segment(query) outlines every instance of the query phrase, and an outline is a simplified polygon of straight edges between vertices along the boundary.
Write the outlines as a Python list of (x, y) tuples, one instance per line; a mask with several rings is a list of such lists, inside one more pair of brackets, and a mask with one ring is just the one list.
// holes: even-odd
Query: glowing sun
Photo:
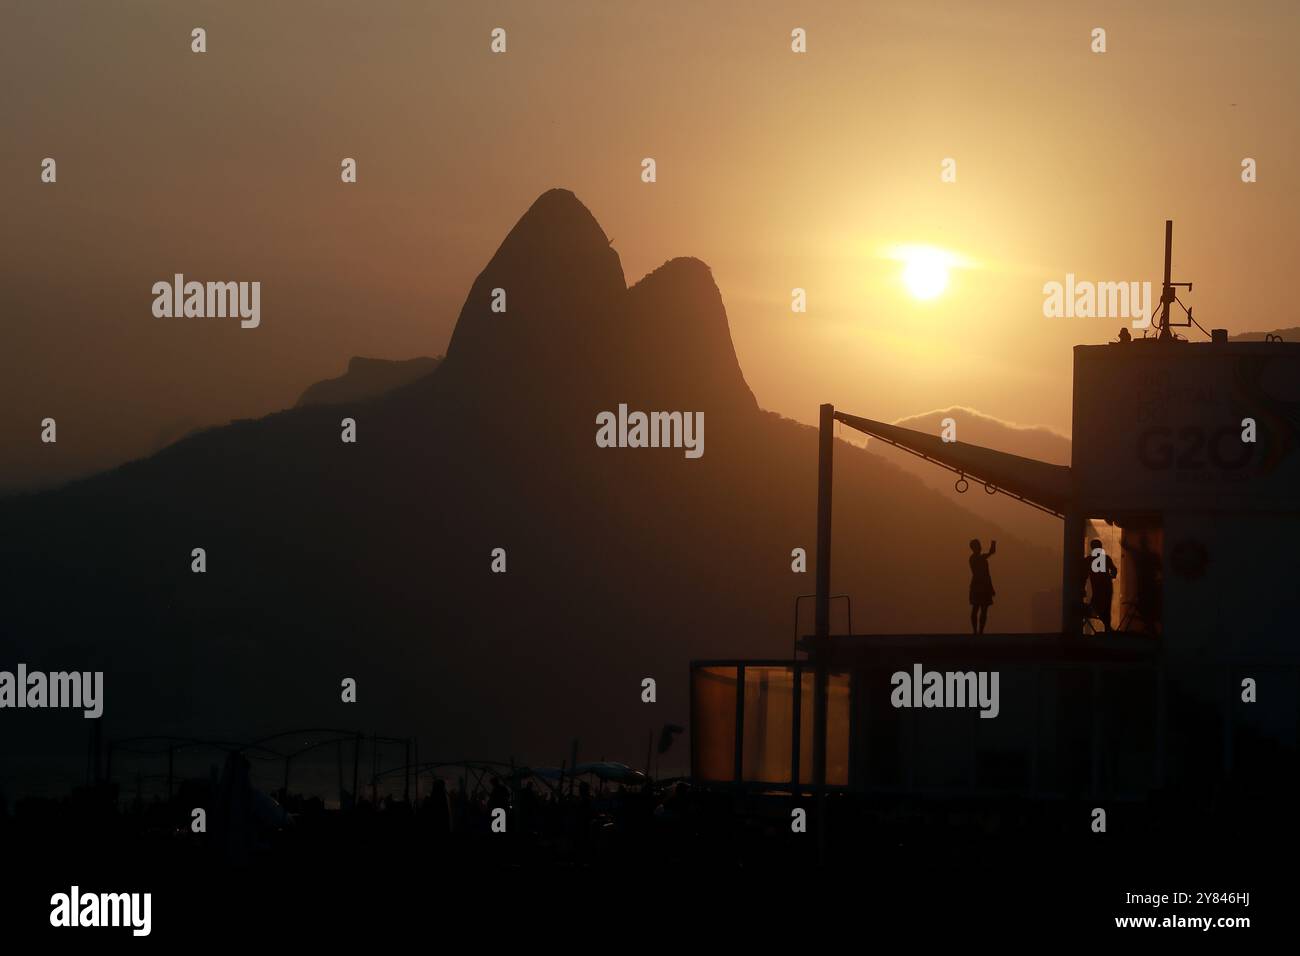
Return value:
[(952, 256), (942, 250), (926, 246), (910, 246), (899, 250), (899, 257), (904, 264), (902, 275), (902, 281), (914, 298), (921, 300), (931, 300), (942, 294), (949, 284), (949, 268), (952, 262)]

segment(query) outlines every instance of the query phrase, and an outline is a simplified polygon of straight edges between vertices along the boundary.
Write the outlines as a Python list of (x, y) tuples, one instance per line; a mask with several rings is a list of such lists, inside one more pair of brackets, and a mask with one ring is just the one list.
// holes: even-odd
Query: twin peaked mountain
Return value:
[[(556, 409), (562, 419), (579, 409), (587, 442), (593, 441), (595, 412), (626, 404), (630, 409), (701, 410), (709, 420), (755, 414), (758, 408), (736, 358), (721, 297), (706, 264), (691, 258), (673, 259), (628, 289), (617, 252), (590, 212), (567, 190), (554, 189), (543, 194), (518, 222), (471, 288), (450, 342), (440, 374), (460, 387), (501, 388), (521, 400), (533, 400)], [(494, 287), (507, 290), (508, 311), (503, 315), (490, 309)]]
[[(196, 433), (147, 458), (59, 490), (0, 501), (0, 660), (23, 660), (32, 669), (104, 671), (105, 719), (116, 736), (165, 733), (233, 740), (300, 726), (356, 727), (420, 739), (420, 754), (558, 764), (576, 736), (584, 753), (636, 762), (649, 727), (688, 719), (688, 661), (701, 657), (788, 657), (795, 597), (813, 590), (810, 575), (792, 572), (792, 550), (814, 548), (817, 431), (760, 409), (740, 372), (721, 297), (705, 264), (676, 258), (628, 288), (609, 238), (573, 194), (555, 189), (541, 196), (510, 232), (469, 292), (444, 359), (424, 375), (367, 399), (339, 389), (291, 410)], [(1051, 587), (1050, 560), (978, 520), (871, 453), (842, 444), (837, 447), (833, 591), (854, 595), (856, 628), (887, 632), (961, 629), (966, 619), (966, 540), (999, 537), (998, 628), (1027, 630), (1033, 590)], [(597, 448), (596, 415), (624, 405), (632, 410), (702, 412), (708, 427), (707, 455), (687, 461), (680, 452)], [(84, 769), (84, 727), (61, 731), (24, 711), (13, 759), (41, 760), (41, 746), (64, 747), (73, 774)], [(340, 704), (341, 679), (357, 680), (357, 703)], [(357, 443), (338, 440), (343, 417), (357, 420)], [(658, 703), (641, 703), (643, 678), (657, 679)], [(207, 572), (191, 573), (191, 550), (205, 548)], [(507, 573), (491, 573), (491, 554), (505, 550)], [(495, 288), (508, 290), (505, 314), (491, 309)]]

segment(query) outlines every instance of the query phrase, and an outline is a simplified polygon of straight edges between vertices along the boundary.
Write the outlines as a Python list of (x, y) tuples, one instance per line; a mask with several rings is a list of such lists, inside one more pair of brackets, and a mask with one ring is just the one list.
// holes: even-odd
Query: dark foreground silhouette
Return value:
[[(247, 796), (231, 788), (187, 783), (172, 801), (139, 802), (115, 810), (110, 794), (82, 791), (60, 802), (28, 800), (0, 818), (0, 842), (10, 860), (24, 860), (24, 880), (6, 898), (8, 932), (45, 930), (51, 892), (66, 892), (71, 880), (88, 889), (152, 891), (156, 934), (167, 939), (246, 937), (261, 930), (297, 940), (371, 935), (380, 927), (441, 928), (451, 919), (540, 912), (540, 919), (581, 905), (587, 920), (641, 916), (649, 900), (660, 900), (664, 919), (692, 900), (741, 901), (785, 896), (797, 873), (801, 893), (852, 885), (854, 902), (877, 920), (969, 915), (1014, 938), (1031, 925), (1055, 938), (1114, 931), (1114, 916), (1142, 914), (1123, 903), (1127, 892), (1163, 892), (1184, 885), (1252, 893), (1252, 905), (1180, 907), (1184, 915), (1249, 915), (1262, 927), (1283, 914), (1277, 893), (1293, 861), (1295, 834), (1283, 793), (1264, 806), (1223, 791), (1215, 797), (1230, 825), (1198, 832), (1199, 818), (1172, 802), (1115, 811), (1106, 834), (1089, 831), (1089, 801), (963, 801), (830, 797), (825, 803), (698, 790), (681, 781), (624, 788), (585, 785), (558, 792), (497, 780), (463, 791), (456, 782), (413, 803), (388, 797), (339, 812), (296, 794), (282, 795), (285, 816), (277, 821), (248, 811)], [(207, 834), (191, 833), (191, 806), (209, 807)], [(793, 808), (805, 809), (812, 826), (801, 834), (790, 827)], [(504, 809), (505, 833), (492, 831), (493, 810)], [(826, 819), (830, 835), (819, 841), (818, 821)]]

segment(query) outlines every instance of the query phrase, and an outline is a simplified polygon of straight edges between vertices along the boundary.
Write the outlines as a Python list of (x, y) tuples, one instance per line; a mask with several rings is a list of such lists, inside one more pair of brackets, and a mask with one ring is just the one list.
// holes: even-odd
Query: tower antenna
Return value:
[(1156, 326), (1158, 339), (1176, 339), (1172, 327), (1190, 327), (1193, 323), (1192, 310), (1183, 307), (1188, 321), (1179, 323), (1170, 322), (1170, 305), (1176, 302), (1182, 307), (1176, 296), (1176, 288), (1185, 287), (1192, 292), (1192, 283), (1177, 283), (1171, 281), (1172, 247), (1173, 220), (1166, 220), (1165, 228), (1164, 269), (1161, 300), (1161, 314)]

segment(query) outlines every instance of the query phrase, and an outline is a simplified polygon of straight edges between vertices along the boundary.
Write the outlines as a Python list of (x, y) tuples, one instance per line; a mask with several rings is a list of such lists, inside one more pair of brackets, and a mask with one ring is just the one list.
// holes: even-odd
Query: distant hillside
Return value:
[[(419, 735), (421, 759), (475, 757), (558, 763), (578, 737), (582, 756), (641, 761), (647, 732), (666, 721), (687, 724), (689, 660), (720, 656), (789, 657), (795, 597), (813, 591), (817, 431), (758, 408), (736, 359), (723, 302), (706, 264), (675, 258), (628, 289), (617, 254), (590, 212), (567, 190), (542, 195), (514, 227), (469, 291), (444, 360), (435, 370), (365, 402), (357, 395), (199, 432), (148, 458), (53, 492), (0, 501), (0, 659), (47, 669), (103, 669), (107, 675), (105, 732), (240, 736), (307, 725)], [(965, 631), (969, 537), (999, 537), (990, 630), (1028, 630), (1032, 594), (1058, 584), (1052, 556), (946, 499), (894, 464), (841, 441), (836, 458), (833, 591), (851, 595), (854, 627), (862, 632)], [(597, 414), (629, 409), (704, 412), (704, 455), (690, 460), (680, 448), (600, 448), (595, 443)], [(4, 718), (8, 756), (31, 763), (51, 733), (78, 773), (85, 753), (86, 722), (63, 715), (12, 710)], [(340, 680), (358, 680), (358, 703), (340, 703)], [(640, 681), (657, 678), (658, 704), (640, 702)], [(809, 552), (809, 573), (791, 573), (794, 548)], [(206, 548), (207, 573), (191, 573), (191, 549)], [(339, 440), (343, 417), (356, 418), (356, 444)], [(495, 548), (506, 549), (507, 573), (489, 571)], [(506, 313), (489, 308), (495, 287), (507, 291)]]
[(1300, 327), (1291, 327), (1268, 332), (1249, 332), (1231, 336), (1231, 340), (1238, 341), (1264, 341), (1268, 335), (1281, 337), (1284, 341), (1293, 342), (1300, 341)]
[[(1002, 494), (988, 495), (982, 485), (972, 482), (965, 494), (955, 491), (957, 475), (907, 452), (878, 441), (868, 441), (868, 449), (900, 467), (949, 500), (969, 509), (1028, 543), (1052, 554), (1054, 563), (1060, 560), (1062, 527), (1059, 519)], [(1012, 424), (969, 408), (955, 406), (901, 419), (893, 424), (934, 435), (941, 434), (943, 419), (952, 418), (956, 424), (959, 441), (1056, 464), (1070, 465), (1070, 439), (1046, 427)], [(1059, 580), (1053, 587), (1059, 591)]]
[(404, 360), (387, 360), (353, 356), (344, 375), (315, 383), (306, 389), (296, 403), (296, 407), (317, 404), (338, 404), (364, 401), (409, 383), (432, 372), (439, 364), (440, 358), (421, 357)]

